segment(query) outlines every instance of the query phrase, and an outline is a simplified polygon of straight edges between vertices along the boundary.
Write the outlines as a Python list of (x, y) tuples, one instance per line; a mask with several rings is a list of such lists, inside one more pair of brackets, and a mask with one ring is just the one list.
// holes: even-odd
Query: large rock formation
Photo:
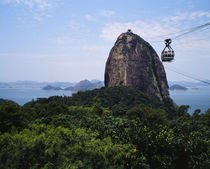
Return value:
[(164, 68), (157, 54), (150, 44), (140, 37), (138, 35), (134, 34), (130, 31), (126, 33), (122, 33), (118, 38), (114, 46), (110, 52), (109, 57), (106, 63), (105, 76), (105, 86), (108, 87), (123, 85), (124, 86), (129, 86), (133, 88), (137, 89), (150, 96), (157, 96), (161, 100), (169, 97), (168, 85)]

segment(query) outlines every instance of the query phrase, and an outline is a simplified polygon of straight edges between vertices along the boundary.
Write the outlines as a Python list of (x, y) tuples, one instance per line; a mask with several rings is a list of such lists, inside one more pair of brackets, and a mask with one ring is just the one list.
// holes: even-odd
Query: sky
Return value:
[(104, 80), (104, 76), (105, 64), (110, 51), (119, 35), (129, 29), (143, 38), (150, 43), (159, 55), (164, 47), (164, 38), (172, 38), (172, 47), (175, 52), (175, 60), (171, 63), (164, 63), (168, 81), (192, 81), (192, 79), (183, 76), (174, 72), (175, 71), (204, 80), (210, 79), (210, 26), (177, 39), (173, 39), (177, 35), (182, 31), (210, 22), (210, 0), (131, 0), (127, 1), (123, 0), (0, 0), (0, 82), (29, 80), (36, 81), (47, 81), (51, 82), (55, 81), (76, 82), (85, 79), (93, 79)]

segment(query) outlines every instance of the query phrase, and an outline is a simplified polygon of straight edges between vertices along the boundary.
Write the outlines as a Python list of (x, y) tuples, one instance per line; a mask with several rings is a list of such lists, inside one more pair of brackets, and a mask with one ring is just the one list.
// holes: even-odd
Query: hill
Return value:
[(175, 110), (173, 101), (168, 98), (163, 101), (163, 102), (158, 99), (160, 98), (154, 97), (150, 97), (144, 94), (140, 91), (129, 87), (123, 86), (118, 86), (114, 87), (110, 87), (110, 88), (103, 87), (99, 89), (96, 89), (88, 91), (78, 91), (80, 92), (74, 94), (70, 97), (55, 96), (47, 98), (41, 98), (36, 101), (30, 102), (26, 104), (32, 105), (38, 103), (48, 103), (53, 102), (66, 104), (70, 106), (92, 106), (94, 102), (94, 98), (97, 97), (100, 101), (103, 107), (104, 107), (108, 108), (112, 110), (114, 114), (118, 115), (123, 114), (129, 109), (135, 106), (140, 105), (145, 105), (150, 106), (156, 108), (160, 107), (169, 112), (170, 112), (169, 115), (170, 119), (173, 115), (174, 117)]

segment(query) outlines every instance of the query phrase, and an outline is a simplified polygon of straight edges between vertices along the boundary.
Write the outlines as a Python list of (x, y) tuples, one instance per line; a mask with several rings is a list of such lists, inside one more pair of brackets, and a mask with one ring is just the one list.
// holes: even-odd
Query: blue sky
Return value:
[[(85, 79), (96, 79), (103, 80), (104, 76), (105, 63), (108, 57), (109, 52), (120, 33), (125, 32), (129, 28), (149, 42), (155, 49), (159, 55), (164, 47), (164, 43), (161, 42), (167, 37), (173, 38), (176, 35), (172, 33), (210, 22), (210, 0), (178, 0), (174, 1), (170, 0), (132, 0), (128, 1), (120, 0), (19, 0), (0, 0), (0, 81), (34, 80), (35, 81), (68, 81), (73, 82)], [(168, 70), (171, 69), (202, 79), (210, 79), (210, 29), (206, 29), (185, 36), (172, 42), (172, 46), (176, 53), (176, 58), (174, 62), (164, 64), (167, 74), (168, 80), (172, 81), (183, 80), (190, 81), (192, 80)], [(161, 35), (169, 35), (169, 36), (157, 37)]]

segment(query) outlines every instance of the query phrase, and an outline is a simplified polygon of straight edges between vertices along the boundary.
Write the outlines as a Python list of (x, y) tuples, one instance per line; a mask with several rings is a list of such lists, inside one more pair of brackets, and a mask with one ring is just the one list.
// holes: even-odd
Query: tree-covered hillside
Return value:
[(123, 86), (118, 86), (116, 87), (111, 87), (107, 88), (103, 87), (102, 88), (89, 91), (81, 91), (75, 94), (71, 97), (66, 96), (64, 97), (59, 96), (55, 96), (47, 98), (41, 98), (36, 101), (33, 101), (26, 104), (33, 107), (34, 104), (39, 103), (41, 104), (46, 103), (54, 102), (68, 105), (69, 106), (92, 106), (95, 101), (94, 98), (96, 97), (101, 100), (100, 101), (102, 106), (108, 108), (112, 111), (114, 115), (120, 115), (124, 114), (131, 108), (135, 106), (145, 105), (148, 106), (155, 108), (161, 108), (165, 110), (168, 114), (169, 118), (173, 118), (176, 114), (174, 106), (172, 100), (168, 99), (166, 99), (162, 102), (161, 103), (157, 97), (149, 97), (144, 94), (140, 91), (135, 89)]
[(209, 162), (210, 146), (209, 137), (210, 111), (201, 114), (198, 109), (191, 115), (187, 114), (188, 106), (180, 106), (176, 111), (170, 100), (161, 103), (155, 98), (150, 98), (135, 90), (125, 87), (115, 87), (113, 88), (103, 88), (85, 92), (80, 92), (70, 97), (59, 97), (57, 96), (30, 102), (22, 106), (10, 101), (2, 101), (0, 104), (0, 168), (4, 169), (8, 168), (23, 169), (34, 168), (55, 169), (59, 168), (110, 169), (130, 168), (149, 169), (208, 169), (210, 166)]

